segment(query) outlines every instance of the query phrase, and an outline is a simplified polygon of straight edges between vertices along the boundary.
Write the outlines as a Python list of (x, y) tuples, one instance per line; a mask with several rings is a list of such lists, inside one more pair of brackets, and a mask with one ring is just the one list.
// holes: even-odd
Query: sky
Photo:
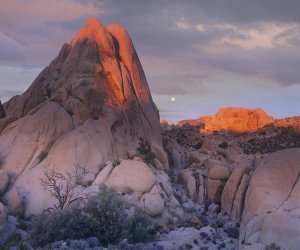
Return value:
[(154, 0), (150, 1), (130, 0), (0, 0), (0, 99), (4, 102), (14, 95), (19, 94), (26, 90), (41, 70), (56, 57), (63, 43), (69, 42), (89, 17), (97, 17), (105, 26), (113, 22), (123, 25), (131, 36), (145, 72), (154, 101), (160, 111), (160, 116), (171, 122), (215, 113), (219, 107), (234, 106), (254, 108), (261, 107), (268, 113), (278, 118), (296, 115), (300, 115), (300, 0), (253, 0), (249, 1), (235, 0)]

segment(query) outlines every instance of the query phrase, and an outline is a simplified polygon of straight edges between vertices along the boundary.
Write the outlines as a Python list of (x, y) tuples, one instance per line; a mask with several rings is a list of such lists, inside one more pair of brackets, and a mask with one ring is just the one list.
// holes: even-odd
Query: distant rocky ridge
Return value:
[(280, 119), (276, 119), (274, 123), (272, 124), (276, 127), (291, 127), (298, 131), (300, 131), (300, 116), (294, 116), (292, 117), (288, 117)]
[[(163, 134), (166, 134), (176, 140), (178, 144), (187, 149), (199, 149), (204, 144), (208, 143), (214, 148), (225, 146), (234, 146), (241, 147), (245, 154), (269, 153), (284, 149), (300, 147), (300, 116), (288, 117), (279, 119), (271, 118), (272, 122), (267, 123), (263, 126), (259, 126), (255, 129), (244, 131), (246, 130), (237, 130), (235, 124), (232, 123), (231, 129), (220, 129), (221, 126), (213, 126), (211, 125), (212, 121), (212, 116), (205, 116), (197, 119), (180, 121), (176, 124), (170, 124), (162, 118), (161, 125), (163, 129)], [(225, 122), (220, 118), (220, 124), (226, 123), (226, 118), (223, 118)], [(236, 108), (233, 110), (241, 110), (241, 108)], [(224, 110), (229, 108), (223, 108), (219, 110)], [(214, 127), (214, 130), (210, 130), (210, 128)], [(247, 111), (250, 109), (242, 109)], [(241, 128), (239, 124), (237, 128)], [(220, 128), (217, 131), (216, 127)]]
[[(168, 133), (171, 137), (176, 138), (177, 142), (185, 147), (188, 145), (198, 145), (197, 148), (204, 143), (212, 145), (216, 148), (225, 143), (231, 146), (236, 146), (241, 147), (246, 154), (269, 153), (284, 149), (300, 147), (300, 116), (289, 117), (285, 118), (277, 119), (270, 116), (260, 109), (230, 108), (221, 108), (215, 116), (206, 116), (191, 120), (184, 120), (179, 122), (175, 125), (168, 125), (166, 122), (160, 126), (164, 127), (164, 133)], [(187, 130), (194, 135), (187, 135)], [(168, 132), (166, 127), (169, 127)]]
[(177, 125), (180, 126), (187, 124), (194, 126), (198, 126), (202, 127), (202, 132), (214, 132), (223, 131), (241, 133), (254, 132), (268, 125), (272, 125), (276, 127), (292, 127), (297, 130), (300, 130), (300, 116), (289, 117), (278, 119), (268, 115), (263, 109), (259, 108), (254, 109), (234, 107), (227, 107), (223, 108), (220, 108), (214, 116), (204, 116), (194, 119), (184, 120), (177, 122)]

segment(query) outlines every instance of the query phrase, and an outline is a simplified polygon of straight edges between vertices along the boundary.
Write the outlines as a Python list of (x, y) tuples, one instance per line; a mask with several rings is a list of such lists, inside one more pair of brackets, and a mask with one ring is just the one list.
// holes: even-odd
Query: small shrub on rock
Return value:
[(199, 229), (204, 226), (203, 222), (201, 220), (194, 211), (190, 213), (185, 213), (185, 215), (184, 216), (179, 218), (178, 223), (177, 223), (179, 227), (193, 227)]
[(153, 165), (154, 163), (155, 158), (155, 154), (152, 150), (151, 145), (145, 138), (139, 138), (139, 146), (137, 148), (137, 152), (141, 155), (142, 155), (145, 161), (148, 165)]
[(77, 204), (64, 210), (56, 210), (50, 214), (44, 214), (36, 218), (32, 231), (33, 246), (43, 246), (56, 241), (60, 241), (70, 239), (85, 239), (93, 237), (97, 238), (102, 246), (106, 246), (109, 244), (115, 244), (126, 238), (131, 242), (143, 242), (151, 239), (152, 235), (150, 234), (152, 227), (149, 217), (142, 211), (134, 208), (133, 212), (129, 213), (130, 205), (124, 201), (122, 197), (113, 190), (103, 187), (98, 193), (89, 199), (82, 205)]
[(113, 167), (115, 168), (116, 166), (120, 165), (121, 161), (118, 159), (114, 159), (112, 162)]

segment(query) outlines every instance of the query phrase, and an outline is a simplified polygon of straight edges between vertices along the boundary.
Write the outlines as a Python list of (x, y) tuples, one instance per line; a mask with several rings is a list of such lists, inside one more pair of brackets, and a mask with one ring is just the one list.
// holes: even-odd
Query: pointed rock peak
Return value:
[(119, 49), (124, 50), (124, 52), (131, 53), (133, 52), (133, 45), (130, 37), (128, 33), (124, 27), (118, 24), (114, 23), (112, 23), (106, 27), (107, 29), (118, 42), (120, 47), (121, 46), (124, 47)]
[(116, 40), (118, 43), (118, 47), (120, 55), (123, 60), (123, 63), (127, 66), (125, 67), (129, 67), (131, 66), (127, 65), (132, 60), (131, 56), (132, 57), (134, 53), (134, 50), (133, 45), (131, 39), (129, 35), (123, 26), (120, 25), (115, 23), (112, 23), (106, 27), (107, 29)]
[(86, 22), (85, 27), (88, 28), (97, 28), (102, 26), (101, 22), (97, 19), (94, 17), (89, 18)]
[(84, 41), (87, 39), (89, 39), (97, 43), (97, 45), (101, 48), (101, 52), (106, 54), (113, 55), (114, 54), (114, 50), (113, 41), (110, 33), (101, 23), (98, 19), (92, 17), (88, 19), (85, 25), (74, 37), (71, 42), (72, 47), (73, 46), (79, 42)]
[(126, 32), (125, 28), (121, 25), (116, 23), (112, 23), (108, 25), (107, 28), (110, 32), (115, 32), (113, 33), (118, 32), (124, 33), (125, 32)]

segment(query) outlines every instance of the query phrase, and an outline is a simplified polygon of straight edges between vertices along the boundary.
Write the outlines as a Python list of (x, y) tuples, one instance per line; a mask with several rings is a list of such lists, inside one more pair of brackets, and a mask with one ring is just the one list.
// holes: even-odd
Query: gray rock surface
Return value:
[(251, 178), (245, 199), (245, 206), (243, 211), (241, 229), (241, 235), (240, 240), (247, 242), (261, 243), (267, 245), (273, 242), (278, 244), (282, 248), (294, 250), (298, 249), (300, 244), (300, 191), (300, 183), (299, 179), (300, 173), (300, 149), (287, 149), (267, 155), (258, 165)]

